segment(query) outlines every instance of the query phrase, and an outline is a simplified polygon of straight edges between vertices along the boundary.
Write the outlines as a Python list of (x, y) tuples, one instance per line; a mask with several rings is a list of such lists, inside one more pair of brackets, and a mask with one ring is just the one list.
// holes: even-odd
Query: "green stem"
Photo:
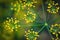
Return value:
[(51, 36), (51, 40), (53, 38), (52, 34), (50, 32), (48, 27), (46, 27), (50, 36)]
[(45, 15), (44, 19), (45, 17), (45, 23), (46, 21), (46, 17), (45, 13), (44, 8), (43, 0), (42, 0), (42, 4), (43, 14)]
[(45, 27), (44, 25), (38, 32), (40, 33)]

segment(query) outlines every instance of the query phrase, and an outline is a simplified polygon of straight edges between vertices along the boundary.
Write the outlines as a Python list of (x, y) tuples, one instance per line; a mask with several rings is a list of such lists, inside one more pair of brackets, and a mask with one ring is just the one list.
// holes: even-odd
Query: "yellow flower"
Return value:
[(12, 31), (16, 30), (18, 30), (16, 29), (20, 27), (18, 23), (20, 23), (18, 22), (20, 21), (15, 18), (7, 18), (6, 22), (5, 20), (3, 24), (5, 30), (10, 32), (14, 32)]
[(55, 25), (51, 25), (50, 30), (50, 31), (54, 36), (55, 34), (56, 39), (54, 38), (51, 40), (59, 40), (58, 35), (59, 33), (60, 35), (60, 24), (53, 24)]
[(25, 36), (27, 40), (37, 40), (38, 35), (39, 36), (38, 34), (39, 33), (32, 30), (27, 30), (29, 31), (25, 31)]
[(25, 22), (28, 23), (33, 22), (36, 18), (36, 14), (35, 14), (32, 12), (28, 11), (28, 13), (24, 15), (25, 17), (23, 18), (27, 21)]
[(60, 8), (58, 7), (58, 3), (54, 3), (54, 0), (53, 2), (48, 4), (48, 9), (46, 10), (50, 13), (51, 13), (55, 14), (59, 12), (58, 11)]

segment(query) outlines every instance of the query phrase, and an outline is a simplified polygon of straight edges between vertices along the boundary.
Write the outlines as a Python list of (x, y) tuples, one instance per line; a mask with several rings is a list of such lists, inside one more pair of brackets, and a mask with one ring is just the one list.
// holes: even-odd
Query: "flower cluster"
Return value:
[(25, 31), (26, 34), (25, 35), (27, 40), (37, 40), (38, 35), (39, 37), (38, 32), (36, 32), (32, 30)]
[(54, 1), (50, 3), (48, 3), (48, 7), (47, 11), (50, 13), (56, 14), (56, 12), (57, 14), (60, 8), (58, 7), (58, 3), (55, 3)]
[(19, 22), (20, 21), (15, 18), (7, 18), (6, 22), (5, 20), (3, 24), (5, 30), (9, 32), (17, 31), (19, 29), (16, 29), (20, 27), (19, 23), (18, 25)]
[[(19, 1), (13, 2), (11, 4), (11, 10), (13, 10), (17, 12), (19, 12), (21, 10), (25, 9), (25, 10), (32, 8), (30, 7), (35, 7), (33, 4), (38, 2), (34, 0), (32, 1), (28, 1), (22, 0), (24, 1), (20, 0)], [(27, 8), (28, 9), (26, 9), (26, 8)]]
[(53, 40), (57, 40), (60, 38), (58, 38), (58, 34), (60, 34), (60, 24), (53, 24), (55, 25), (51, 25), (50, 30), (50, 31), (54, 36), (55, 34), (56, 39), (54, 37)]
[(27, 14), (23, 15), (26, 16), (24, 18), (26, 21), (26, 23), (33, 22), (36, 18), (36, 14), (32, 12), (28, 11)]

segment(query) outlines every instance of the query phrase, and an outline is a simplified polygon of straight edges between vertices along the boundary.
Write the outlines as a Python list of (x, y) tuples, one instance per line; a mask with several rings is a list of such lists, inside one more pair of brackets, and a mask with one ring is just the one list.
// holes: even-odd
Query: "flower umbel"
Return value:
[(50, 32), (54, 35), (55, 35), (56, 38), (52, 38), (52, 40), (60, 40), (58, 36), (59, 36), (60, 32), (60, 24), (53, 24), (55, 25), (51, 25), (50, 30)]
[(7, 18), (6, 22), (5, 20), (3, 24), (5, 25), (3, 25), (5, 30), (11, 32), (15, 31), (13, 30), (17, 31), (19, 29), (16, 29), (20, 27), (19, 23), (18, 25), (19, 22), (20, 21), (15, 18)]
[(26, 17), (23, 18), (27, 21), (25, 22), (28, 23), (33, 22), (36, 18), (36, 14), (32, 12), (28, 11), (27, 14), (23, 15)]
[(39, 33), (32, 30), (27, 30), (29, 31), (25, 31), (25, 35), (27, 40), (37, 40), (38, 35), (39, 36), (38, 34)]
[(58, 13), (59, 9), (60, 9), (57, 2), (56, 4), (53, 0), (51, 4), (50, 2), (48, 5), (48, 9), (46, 10), (50, 13), (51, 13), (55, 14)]

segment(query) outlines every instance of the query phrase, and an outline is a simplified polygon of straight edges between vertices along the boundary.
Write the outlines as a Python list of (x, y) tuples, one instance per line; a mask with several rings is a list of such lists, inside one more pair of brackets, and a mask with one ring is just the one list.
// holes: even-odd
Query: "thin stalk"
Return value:
[(50, 32), (48, 27), (46, 27), (50, 36), (51, 36), (51, 40), (53, 38), (52, 34)]
[(38, 32), (40, 33), (45, 27), (44, 25)]

